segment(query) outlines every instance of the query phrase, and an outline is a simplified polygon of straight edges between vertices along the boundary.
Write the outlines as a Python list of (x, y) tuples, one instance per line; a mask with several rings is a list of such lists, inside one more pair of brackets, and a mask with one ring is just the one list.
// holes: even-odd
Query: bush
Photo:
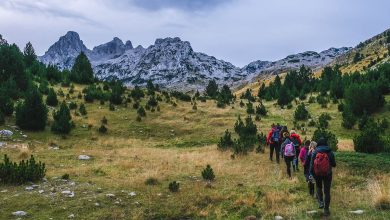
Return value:
[(78, 106), (77, 105), (75, 102), (70, 102), (69, 104), (69, 108), (70, 110), (74, 110), (77, 109)]
[(115, 111), (115, 107), (113, 103), (110, 102), (109, 107), (110, 112), (111, 111)]
[(239, 104), (242, 109), (245, 105), (243, 101), (241, 100)]
[(312, 127), (316, 126), (316, 124), (314, 120), (310, 120), (308, 123), (309, 128), (310, 127)]
[(0, 182), (4, 184), (23, 184), (27, 182), (35, 182), (41, 180), (45, 175), (46, 170), (45, 168), (45, 164), (40, 162), (36, 163), (32, 154), (30, 159), (26, 161), (22, 160), (18, 164), (11, 161), (10, 160), (7, 155), (4, 155), (4, 161), (0, 165)]
[(88, 114), (87, 113), (85, 105), (82, 103), (79, 108), (79, 110), (80, 114), (84, 116)]
[(321, 138), (325, 138), (326, 142), (327, 140), (328, 145), (331, 149), (332, 151), (336, 152), (338, 149), (338, 142), (337, 138), (334, 134), (329, 131), (326, 130), (322, 128), (318, 128), (314, 133), (312, 139), (313, 140), (317, 142)]
[(48, 111), (46, 105), (43, 103), (41, 95), (36, 88), (30, 88), (28, 92), (24, 101), (19, 103), (16, 108), (16, 123), (21, 129), (30, 130), (44, 130), (46, 125)]
[(329, 122), (327, 121), (331, 120), (331, 119), (330, 115), (326, 113), (322, 113), (319, 117), (319, 127), (322, 128), (326, 129), (329, 125)]
[(257, 141), (257, 136), (256, 138), (257, 131), (257, 127), (253, 122), (251, 116), (248, 116), (245, 120), (245, 124), (241, 119), (239, 115), (238, 119), (235, 124), (234, 129), (237, 134), (238, 134), (239, 138), (239, 139), (234, 141), (233, 149), (235, 154), (246, 154), (250, 151), (253, 150), (254, 146)]
[(146, 117), (146, 111), (145, 110), (142, 106), (140, 107), (139, 108), (137, 111), (138, 116), (142, 117)]
[(104, 116), (101, 121), (102, 124), (107, 125), (108, 121), (106, 117)]
[(154, 185), (152, 186), (159, 184), (159, 182), (156, 178), (152, 177), (149, 177), (147, 180), (146, 178), (145, 185), (149, 185), (151, 186)]
[(338, 110), (339, 112), (343, 112), (344, 110), (344, 103), (339, 103), (338, 106)]
[(309, 113), (305, 107), (306, 106), (302, 103), (299, 105), (298, 106), (296, 110), (295, 109), (294, 118), (296, 120), (307, 120), (309, 116)]
[(246, 111), (248, 115), (249, 114), (254, 114), (255, 112), (254, 108), (253, 107), (253, 103), (249, 101), (246, 105), (247, 107)]
[(107, 133), (108, 129), (105, 127), (106, 126), (102, 124), (99, 128), (98, 130), (100, 134), (101, 133), (103, 134)]
[(356, 123), (357, 119), (348, 106), (347, 105), (344, 109), (344, 111), (342, 113), (342, 125), (343, 127), (348, 129), (352, 129), (353, 127)]
[(355, 136), (353, 140), (354, 144), (354, 147), (355, 151), (359, 152), (368, 153), (378, 153), (384, 151), (384, 146), (385, 144), (381, 137), (381, 133), (382, 131), (378, 125), (373, 120), (369, 120), (359, 135)]
[(260, 105), (256, 107), (256, 115), (260, 115), (265, 116), (267, 115), (267, 111), (264, 105), (262, 104), (260, 104)]
[(229, 149), (233, 147), (234, 143), (231, 137), (231, 132), (230, 132), (227, 130), (226, 130), (223, 137), (220, 138), (220, 140), (217, 145), (219, 150), (223, 151)]
[(387, 119), (385, 117), (380, 123), (380, 127), (382, 130), (386, 130), (389, 126), (389, 123)]
[(50, 89), (49, 90), (48, 95), (46, 100), (46, 104), (50, 106), (56, 106), (58, 105), (58, 101), (57, 96), (53, 88), (52, 88)]
[(66, 173), (62, 175), (61, 178), (61, 179), (65, 180), (69, 180), (70, 178), (69, 174), (67, 173)]
[(178, 182), (174, 181), (169, 183), (169, 187), (168, 187), (170, 192), (178, 192), (179, 190), (180, 184)]
[(63, 102), (60, 107), (60, 109), (53, 114), (53, 117), (54, 121), (51, 128), (51, 131), (57, 134), (67, 134), (71, 131), (72, 125), (70, 111), (68, 107), (65, 102)]
[(191, 96), (187, 94), (177, 91), (173, 91), (169, 94), (173, 97), (174, 97), (179, 100), (187, 102), (191, 102)]
[(201, 174), (202, 174), (202, 178), (207, 181), (212, 181), (216, 178), (215, 177), (213, 170), (210, 165), (207, 165), (205, 169), (203, 170)]
[(6, 91), (1, 91), (1, 88), (0, 91), (0, 112), (3, 113), (3, 116), (11, 116), (13, 114), (14, 108), (14, 104), (12, 100), (9, 96), (9, 95), (4, 92)]
[(140, 103), (139, 102), (135, 102), (133, 105), (134, 110), (135, 109), (138, 109), (140, 105)]

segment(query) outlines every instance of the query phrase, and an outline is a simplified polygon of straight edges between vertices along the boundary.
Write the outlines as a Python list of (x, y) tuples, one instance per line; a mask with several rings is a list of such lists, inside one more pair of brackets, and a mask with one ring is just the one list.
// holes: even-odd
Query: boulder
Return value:
[(15, 216), (25, 216), (28, 214), (24, 211), (18, 211), (11, 213)]
[(349, 211), (349, 213), (356, 214), (356, 215), (360, 215), (364, 213), (364, 210), (357, 210), (353, 211)]
[(283, 220), (283, 217), (281, 216), (275, 216), (275, 218), (273, 219), (278, 220)]

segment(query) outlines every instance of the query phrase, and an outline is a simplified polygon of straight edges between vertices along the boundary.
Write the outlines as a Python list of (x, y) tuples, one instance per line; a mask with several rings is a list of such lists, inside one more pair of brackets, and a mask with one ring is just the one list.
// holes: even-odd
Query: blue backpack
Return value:
[(276, 130), (273, 130), (271, 138), (272, 142), (279, 142), (280, 136), (280, 131), (278, 129), (274, 129)]

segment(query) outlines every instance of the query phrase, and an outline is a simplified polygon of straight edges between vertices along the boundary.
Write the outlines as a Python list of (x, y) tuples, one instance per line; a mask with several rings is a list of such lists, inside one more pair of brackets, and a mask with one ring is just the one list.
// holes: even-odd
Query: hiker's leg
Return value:
[(316, 186), (317, 196), (318, 202), (321, 204), (319, 205), (323, 204), (323, 189), (322, 191), (323, 178), (321, 177), (317, 177), (315, 178), (316, 182)]
[(330, 202), (331, 198), (330, 191), (332, 179), (332, 175), (327, 175), (329, 176), (324, 177), (324, 186), (325, 202), (325, 209), (328, 210), (329, 210)]
[(275, 146), (276, 160), (278, 164), (280, 160), (280, 146), (278, 142)]
[(309, 194), (312, 196), (314, 196), (314, 183), (310, 181), (309, 184)]
[(287, 171), (288, 176), (291, 177), (291, 157), (285, 157), (285, 159)]
[(274, 150), (274, 145), (275, 147), (274, 143), (271, 143), (270, 146), (270, 160), (272, 161)]

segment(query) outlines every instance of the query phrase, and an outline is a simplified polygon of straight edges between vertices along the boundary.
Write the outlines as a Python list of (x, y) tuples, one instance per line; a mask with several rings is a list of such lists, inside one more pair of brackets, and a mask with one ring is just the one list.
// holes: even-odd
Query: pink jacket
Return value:
[(306, 147), (302, 147), (299, 154), (299, 158), (303, 166), (305, 165), (307, 153), (308, 153), (308, 149)]

